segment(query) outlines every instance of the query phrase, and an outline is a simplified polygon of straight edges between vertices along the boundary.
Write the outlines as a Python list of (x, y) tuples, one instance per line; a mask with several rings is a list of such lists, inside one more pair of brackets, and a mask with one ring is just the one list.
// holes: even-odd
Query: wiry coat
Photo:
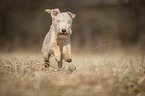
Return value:
[(49, 9), (44, 10), (48, 13), (51, 13), (52, 20), (52, 24), (48, 33), (47, 33), (43, 42), (42, 48), (43, 58), (44, 56), (45, 67), (49, 66), (49, 60), (52, 53), (54, 55), (56, 60), (58, 63), (58, 67), (61, 68), (62, 66), (62, 60), (64, 57), (65, 61), (70, 62), (72, 61), (71, 52), (70, 36), (72, 33), (71, 27), (72, 23), (72, 20), (75, 16), (75, 14), (73, 14), (70, 12), (64, 12), (60, 13), (59, 9), (53, 9), (51, 10)]

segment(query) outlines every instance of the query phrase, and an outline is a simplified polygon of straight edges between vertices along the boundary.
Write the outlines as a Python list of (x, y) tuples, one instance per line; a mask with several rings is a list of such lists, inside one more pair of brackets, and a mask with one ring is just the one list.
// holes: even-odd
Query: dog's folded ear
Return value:
[(53, 17), (59, 14), (60, 12), (61, 11), (57, 8), (55, 9), (50, 10), (52, 9), (46, 9), (45, 12), (50, 13), (51, 13), (52, 18)]
[(51, 13), (51, 9), (45, 9), (45, 12), (50, 13)]
[(76, 15), (77, 14), (70, 13), (72, 12), (66, 12), (74, 19)]

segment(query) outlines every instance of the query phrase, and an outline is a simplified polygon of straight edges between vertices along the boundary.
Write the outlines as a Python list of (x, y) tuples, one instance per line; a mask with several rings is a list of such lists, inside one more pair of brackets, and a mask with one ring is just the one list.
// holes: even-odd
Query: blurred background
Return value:
[[(103, 44), (107, 44), (113, 42), (119, 42), (119, 48), (139, 48), (143, 50), (145, 49), (145, 0), (0, 0), (0, 51), (6, 51), (8, 52), (20, 50), (40, 51), (43, 40), (50, 27), (51, 23), (51, 19), (50, 14), (44, 12), (44, 10), (48, 8), (52, 9), (54, 8), (58, 8), (62, 11), (69, 11), (76, 14), (76, 18), (74, 19), (72, 28), (73, 32), (71, 37), (72, 47), (75, 50), (89, 50), (94, 48), (99, 45)], [(113, 44), (116, 45), (118, 44)]]

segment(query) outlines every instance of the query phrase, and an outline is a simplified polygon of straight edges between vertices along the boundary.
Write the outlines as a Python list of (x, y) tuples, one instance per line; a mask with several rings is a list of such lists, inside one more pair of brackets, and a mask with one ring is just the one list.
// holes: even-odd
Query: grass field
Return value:
[(0, 96), (145, 96), (145, 58), (142, 54), (126, 55), (121, 53), (111, 54), (86, 54), (81, 55), (73, 54), (73, 64), (64, 63), (64, 67), (62, 70), (58, 70), (54, 58), (51, 58), (51, 62), (52, 68), (44, 68), (42, 62), (43, 62), (42, 57), (40, 53), (32, 53), (26, 54), (28, 53), (19, 52), (21, 53), (0, 53)]

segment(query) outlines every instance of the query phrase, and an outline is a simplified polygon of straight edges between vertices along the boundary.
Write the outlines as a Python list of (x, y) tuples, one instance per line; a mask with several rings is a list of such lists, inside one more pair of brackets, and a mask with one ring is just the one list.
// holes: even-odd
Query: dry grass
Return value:
[[(122, 54), (100, 55), (73, 55), (73, 66), (71, 63), (69, 67), (67, 63), (64, 64), (65, 69), (64, 67), (61, 71), (56, 68), (56, 63), (54, 59), (51, 59), (51, 64), (55, 65), (50, 68), (44, 68), (42, 64), (42, 57), (40, 54), (14, 53), (11, 53), (7, 54), (1, 54), (0, 57), (0, 96), (145, 96), (145, 60), (143, 56), (144, 55), (129, 55), (127, 56)], [(76, 66), (76, 70), (74, 70), (74, 66)]]

